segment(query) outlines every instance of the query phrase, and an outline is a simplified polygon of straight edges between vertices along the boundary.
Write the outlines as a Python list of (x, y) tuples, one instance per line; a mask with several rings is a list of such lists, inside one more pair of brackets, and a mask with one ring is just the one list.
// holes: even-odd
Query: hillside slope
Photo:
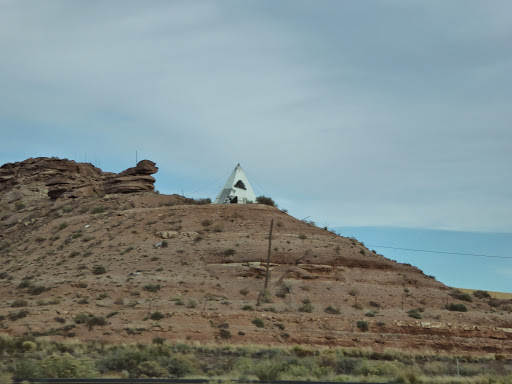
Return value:
[[(2, 166), (0, 170), (0, 331), (14, 335), (47, 335), (57, 338), (73, 337), (118, 342), (160, 338), (204, 342), (228, 340), (233, 343), (278, 343), (343, 346), (366, 346), (379, 350), (393, 348), (459, 352), (474, 354), (496, 353), (512, 356), (512, 324), (509, 304), (471, 296), (472, 302), (415, 267), (394, 262), (369, 250), (355, 239), (345, 238), (296, 219), (273, 207), (258, 204), (238, 205), (211, 205), (174, 195), (155, 194), (149, 176), (158, 169), (150, 162), (118, 174), (105, 173), (89, 164), (78, 164), (67, 160), (39, 158)], [(270, 285), (267, 293), (263, 292), (269, 225), (273, 221)], [(467, 312), (448, 311), (446, 304), (466, 305)], [(256, 306), (260, 294), (261, 306)]]

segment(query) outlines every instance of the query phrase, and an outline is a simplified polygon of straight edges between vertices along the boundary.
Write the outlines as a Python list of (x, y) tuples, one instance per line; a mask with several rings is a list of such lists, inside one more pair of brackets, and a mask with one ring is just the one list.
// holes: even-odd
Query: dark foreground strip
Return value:
[[(258, 381), (222, 380), (196, 379), (82, 379), (68, 379), (60, 378), (48, 379), (42, 378), (20, 379), (17, 378), (13, 379), (14, 383), (19, 384), (23, 381), (33, 383), (58, 384), (201, 384), (208, 383), (212, 381), (228, 384), (243, 384), (247, 383), (260, 384), (331, 384), (335, 384), (335, 382), (315, 381)], [(369, 384), (387, 384), (385, 383), (366, 383)], [(358, 384), (356, 383), (344, 383), (347, 384)]]

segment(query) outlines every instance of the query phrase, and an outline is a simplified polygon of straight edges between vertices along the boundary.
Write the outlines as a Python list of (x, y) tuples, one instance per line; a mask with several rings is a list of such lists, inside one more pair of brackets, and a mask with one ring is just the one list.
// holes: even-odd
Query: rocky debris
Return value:
[[(45, 194), (52, 199), (85, 197), (101, 194), (131, 193), (153, 191), (155, 179), (149, 175), (159, 171), (154, 162), (147, 160), (140, 161), (137, 165), (118, 174), (103, 171), (89, 163), (78, 163), (72, 160), (64, 159), (39, 157), (41, 158), (31, 158), (21, 162), (4, 164), (0, 169), (0, 191), (9, 194), (9, 200), (15, 201), (26, 198), (28, 194), (40, 199)], [(9, 193), (14, 190), (17, 193)]]

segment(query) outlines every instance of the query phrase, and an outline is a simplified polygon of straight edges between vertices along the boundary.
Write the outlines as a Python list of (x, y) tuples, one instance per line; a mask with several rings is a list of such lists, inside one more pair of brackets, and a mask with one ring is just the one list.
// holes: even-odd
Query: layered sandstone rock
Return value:
[(153, 161), (143, 160), (138, 163), (136, 167), (130, 168), (118, 174), (103, 171), (89, 163), (78, 163), (72, 160), (55, 158), (31, 158), (21, 162), (4, 164), (0, 169), (0, 191), (13, 201), (30, 197), (39, 198), (46, 195), (53, 199), (62, 198), (72, 198), (92, 196), (99, 194), (128, 193), (153, 191), (155, 179), (149, 175), (156, 173), (158, 169)]

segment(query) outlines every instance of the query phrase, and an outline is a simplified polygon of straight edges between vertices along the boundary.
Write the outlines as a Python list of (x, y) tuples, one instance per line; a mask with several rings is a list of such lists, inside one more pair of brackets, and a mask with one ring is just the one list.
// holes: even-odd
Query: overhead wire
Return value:
[(386, 246), (381, 245), (377, 245), (365, 244), (365, 246), (370, 247), (382, 248), (398, 250), (404, 250), (409, 251), (420, 252), (440, 254), (444, 254), (457, 255), (477, 257), (493, 258), (508, 259), (512, 259), (512, 256), (500, 256), (496, 255), (478, 254), (466, 253), (454, 252), (442, 251), (428, 250), (420, 249), (406, 248)]

